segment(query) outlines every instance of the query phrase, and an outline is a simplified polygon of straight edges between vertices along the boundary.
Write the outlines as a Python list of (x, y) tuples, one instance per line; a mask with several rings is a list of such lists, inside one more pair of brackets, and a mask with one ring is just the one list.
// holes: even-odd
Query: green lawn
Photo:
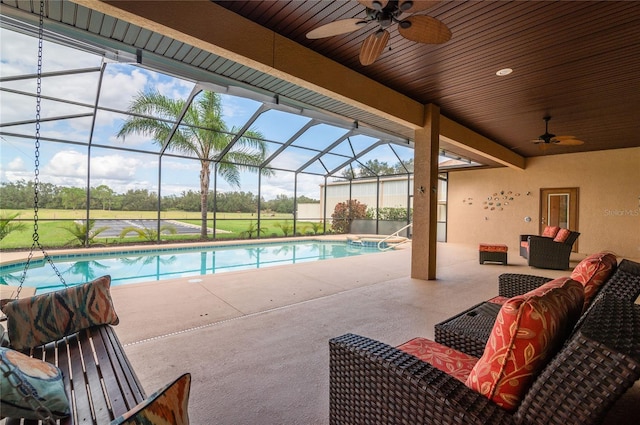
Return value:
[[(38, 214), (38, 226), (39, 242), (46, 248), (75, 247), (82, 246), (77, 238), (67, 230), (73, 220), (85, 220), (86, 211), (39, 209)], [(256, 239), (257, 215), (249, 213), (219, 213), (216, 220), (216, 229), (231, 233), (217, 232), (216, 239), (245, 239), (249, 237), (246, 231), (253, 230), (251, 237)], [(21, 231), (12, 232), (0, 241), (0, 249), (27, 249), (33, 244), (33, 210), (0, 210), (0, 215), (5, 216), (14, 213), (20, 213), (18, 219), (25, 224), (26, 228)], [(261, 224), (263, 231), (260, 237), (279, 237), (284, 236), (283, 229), (289, 227), (288, 236), (292, 236), (293, 230), (293, 220), (291, 214), (275, 214), (269, 213), (261, 216)], [(140, 219), (155, 220), (158, 212), (150, 211), (111, 211), (91, 210), (91, 219)], [(161, 213), (161, 218), (173, 220), (200, 226), (200, 212), (169, 211)], [(109, 245), (126, 243), (145, 242), (145, 239), (131, 233), (125, 238), (95, 236), (92, 244)], [(161, 240), (166, 241), (177, 241), (200, 240), (199, 233), (190, 235), (162, 235)], [(297, 222), (297, 233), (302, 235), (313, 234), (312, 222)], [(213, 227), (213, 213), (209, 213), (208, 227)]]

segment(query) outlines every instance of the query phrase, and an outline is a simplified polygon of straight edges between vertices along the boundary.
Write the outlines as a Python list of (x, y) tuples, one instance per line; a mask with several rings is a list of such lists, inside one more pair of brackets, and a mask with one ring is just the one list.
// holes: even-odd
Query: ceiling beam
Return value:
[[(141, 0), (124, 1), (118, 0), (69, 0), (93, 10), (122, 19), (135, 25), (164, 35), (324, 95), (416, 130), (423, 128), (425, 105), (323, 56), (208, 0), (177, 1)], [(455, 144), (471, 150), (482, 148), (488, 149), (490, 157), (503, 164), (520, 168), (519, 162), (524, 164), (524, 158), (504, 148), (500, 145), (468, 129), (459, 130), (444, 136)], [(454, 134), (459, 134), (466, 139), (454, 138)], [(474, 142), (473, 146), (468, 145), (467, 140)]]
[(506, 166), (517, 169), (525, 169), (526, 165), (526, 161), (524, 157), (501, 145), (496, 143), (489, 139), (446, 117), (441, 115), (440, 118), (440, 138), (450, 144), (490, 159)]
[(269, 30), (208, 0), (182, 1), (172, 1), (71, 0), (76, 3), (111, 16), (117, 17), (149, 30), (154, 31), (260, 71), (392, 120), (410, 128), (420, 127), (424, 114), (424, 105), (315, 52)]

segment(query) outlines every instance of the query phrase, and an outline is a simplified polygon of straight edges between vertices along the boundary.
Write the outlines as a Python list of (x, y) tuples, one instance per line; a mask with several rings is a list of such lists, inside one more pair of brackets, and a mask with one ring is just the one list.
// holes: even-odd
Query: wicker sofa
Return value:
[[(446, 320), (435, 325), (435, 341), (468, 354), (478, 357), (482, 355), (501, 305), (493, 300), (477, 304), (466, 310)], [(640, 264), (623, 258), (613, 274), (602, 284), (598, 293), (592, 295), (592, 299), (609, 294), (632, 303), (640, 296)], [(514, 274), (508, 273), (499, 276), (498, 292), (500, 297), (509, 298), (526, 293), (542, 285), (551, 280), (550, 278), (521, 274)]]
[(624, 299), (612, 296), (601, 296), (592, 306), (570, 338), (535, 378), (515, 411), (508, 411), (469, 387), (453, 376), (414, 356), (389, 345), (361, 336), (348, 334), (330, 340), (330, 424), (347, 424), (596, 424), (601, 422), (617, 399), (640, 378), (640, 307)]
[(543, 235), (520, 235), (520, 255), (527, 260), (528, 265), (533, 267), (549, 269), (565, 270), (569, 268), (569, 261), (572, 248), (580, 233), (548, 226)]

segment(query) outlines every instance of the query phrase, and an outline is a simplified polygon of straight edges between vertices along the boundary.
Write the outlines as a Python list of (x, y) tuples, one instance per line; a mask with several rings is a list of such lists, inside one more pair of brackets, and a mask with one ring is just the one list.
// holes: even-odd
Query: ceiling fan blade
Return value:
[(549, 149), (551, 148), (552, 144), (543, 142), (539, 144), (538, 145), (538, 149), (541, 151), (545, 152)]
[(428, 9), (441, 2), (438, 0), (399, 0), (398, 6), (401, 11), (405, 13), (413, 13), (423, 11)]
[(569, 146), (578, 146), (584, 144), (584, 141), (578, 139), (573, 136), (555, 136), (556, 144), (560, 145)]
[(361, 47), (359, 58), (360, 58), (360, 63), (365, 66), (372, 64), (377, 60), (386, 46), (390, 37), (390, 33), (385, 30), (378, 30), (366, 38)]
[(388, 0), (358, 0), (359, 3), (370, 9), (378, 10), (379, 11), (383, 9), (388, 3)]
[(439, 44), (444, 43), (450, 40), (452, 35), (448, 27), (440, 21), (432, 17), (424, 15), (413, 15), (401, 21), (398, 26), (398, 31), (403, 37), (416, 42), (428, 44)]
[(321, 26), (314, 29), (307, 33), (306, 36), (309, 39), (316, 39), (334, 36), (348, 33), (359, 29), (367, 25), (367, 21), (357, 18), (353, 18), (349, 19), (339, 20)]

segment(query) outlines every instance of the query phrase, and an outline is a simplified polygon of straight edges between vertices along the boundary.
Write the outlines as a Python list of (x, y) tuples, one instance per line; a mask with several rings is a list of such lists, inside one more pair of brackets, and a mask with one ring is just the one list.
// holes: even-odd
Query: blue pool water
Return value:
[[(355, 246), (345, 242), (306, 241), (286, 242), (278, 241), (274, 243), (263, 243), (247, 245), (222, 245), (210, 247), (167, 248), (130, 251), (125, 250), (111, 253), (89, 253), (52, 256), (53, 261), (68, 285), (75, 285), (87, 282), (103, 275), (111, 275), (113, 285), (119, 285), (243, 270), (345, 257), (380, 252), (376, 247)], [(59, 278), (44, 260), (32, 260), (24, 283), (24, 287), (37, 287), (37, 294), (63, 288)], [(24, 268), (23, 264), (0, 267), (0, 284), (18, 285)]]

